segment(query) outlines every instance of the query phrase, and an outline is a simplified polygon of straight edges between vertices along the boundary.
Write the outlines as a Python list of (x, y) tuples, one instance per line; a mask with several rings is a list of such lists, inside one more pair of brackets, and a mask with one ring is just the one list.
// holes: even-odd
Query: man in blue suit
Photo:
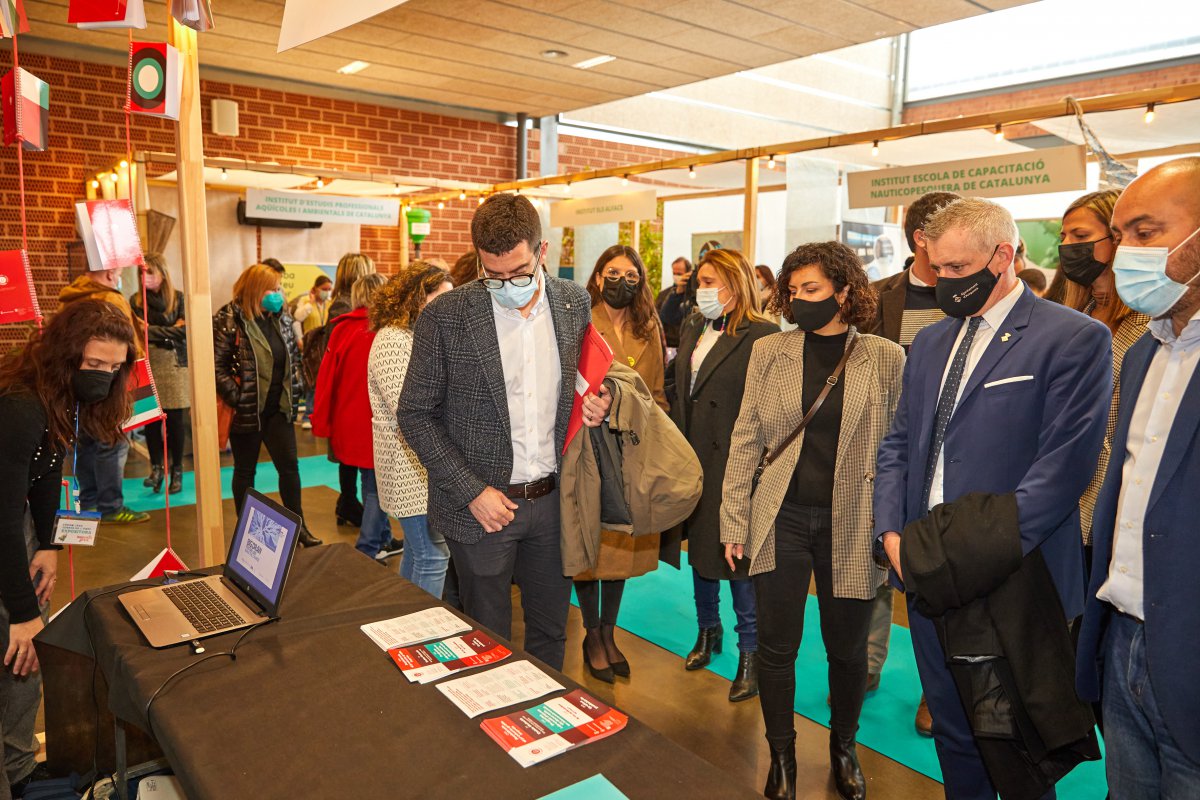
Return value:
[[(937, 301), (949, 318), (924, 329), (914, 340), (904, 372), (903, 389), (892, 427), (879, 450), (874, 496), (875, 533), (900, 581), (901, 530), (942, 502), (951, 502), (970, 492), (1016, 493), (1023, 554), (1039, 549), (1052, 576), (1068, 621), (1083, 612), (1084, 570), (1077, 502), (1089, 482), (1087, 465), (1097, 460), (1111, 400), (1111, 336), (1104, 324), (1037, 297), (1017, 279), (1013, 263), (1019, 235), (1011, 215), (997, 204), (981, 199), (964, 199), (944, 207), (926, 223), (925, 235), (931, 264), (938, 274)], [(919, 612), (909, 597), (909, 621), (920, 677), (934, 721), (933, 732), (948, 798), (958, 800), (994, 799), (997, 794), (979, 753), (932, 620)]]
[(1114, 799), (1200, 798), (1200, 579), (1200, 527), (1197, 496), (1200, 480), (1200, 157), (1167, 162), (1134, 181), (1120, 198), (1113, 216), (1114, 238), (1119, 245), (1113, 267), (1117, 292), (1130, 307), (1153, 317), (1149, 330), (1126, 354), (1122, 373), (1120, 410), (1108, 472), (1095, 510), (1094, 565), (1077, 655), (1077, 685), (1082, 699), (1102, 701), (1109, 787)]

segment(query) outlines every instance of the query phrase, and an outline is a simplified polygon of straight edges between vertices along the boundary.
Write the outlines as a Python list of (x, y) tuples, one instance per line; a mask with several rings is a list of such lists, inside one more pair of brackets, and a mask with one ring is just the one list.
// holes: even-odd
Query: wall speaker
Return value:
[(239, 108), (236, 101), (223, 99), (212, 99), (211, 104), (211, 129), (214, 134), (230, 137), (237, 137), (239, 133)]

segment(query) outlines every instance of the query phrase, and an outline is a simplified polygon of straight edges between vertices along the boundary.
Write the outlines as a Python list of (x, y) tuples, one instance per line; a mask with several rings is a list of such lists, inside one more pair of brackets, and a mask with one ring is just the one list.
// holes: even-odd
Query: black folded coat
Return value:
[(1022, 557), (1017, 502), (1014, 494), (973, 493), (934, 508), (929, 515), (906, 526), (901, 542), (901, 564), (906, 588), (921, 611), (934, 620), (952, 674), (992, 782), (1003, 800), (1038, 799), (1081, 761), (1100, 759), (1091, 707), (1077, 698), (1074, 687), (1074, 652), (1060, 598), (1039, 549)]

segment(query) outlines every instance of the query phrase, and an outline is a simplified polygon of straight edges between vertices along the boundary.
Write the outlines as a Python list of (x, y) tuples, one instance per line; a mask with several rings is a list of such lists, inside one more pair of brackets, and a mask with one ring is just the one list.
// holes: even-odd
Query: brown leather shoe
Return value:
[(933, 720), (924, 695), (923, 693), (915, 718), (915, 728), (920, 735), (926, 737), (933, 737), (932, 726)]

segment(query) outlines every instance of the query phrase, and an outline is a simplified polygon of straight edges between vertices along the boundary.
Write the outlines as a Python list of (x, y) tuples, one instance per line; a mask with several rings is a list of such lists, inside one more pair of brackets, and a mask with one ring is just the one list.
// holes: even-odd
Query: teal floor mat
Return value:
[[(893, 624), (888, 660), (884, 668), (880, 689), (866, 700), (860, 721), (858, 742), (939, 782), (941, 775), (933, 742), (916, 734), (913, 722), (921, 691), (909, 630)], [(656, 571), (628, 582), (621, 608), (620, 627), (681, 657), (687, 655), (695, 641), (696, 627), (691, 574), (685, 554), (682, 571), (661, 564)], [(825, 726), (829, 725), (827, 662), (821, 638), (816, 597), (811, 597), (805, 608), (804, 636), (797, 661), (796, 713)], [(1060, 800), (1102, 800), (1107, 792), (1103, 761), (1082, 764), (1057, 786)], [(724, 652), (714, 657), (708, 669), (731, 681), (736, 671), (737, 657), (734, 613), (728, 588), (721, 592), (721, 619), (726, 632)]]
[[(325, 486), (338, 489), (338, 464), (329, 461), (326, 456), (310, 456), (299, 460), (302, 487)], [(164, 492), (156, 493), (143, 485), (143, 478), (130, 478), (123, 481), (124, 503), (131, 509), (146, 512), (163, 509), (165, 505)], [(278, 474), (270, 461), (259, 462), (254, 486), (259, 492), (270, 493), (278, 491)], [(185, 472), (182, 477), (183, 491), (170, 497), (172, 509), (194, 505), (196, 501), (193, 472)], [(231, 484), (233, 466), (221, 468), (222, 499), (233, 498)]]

